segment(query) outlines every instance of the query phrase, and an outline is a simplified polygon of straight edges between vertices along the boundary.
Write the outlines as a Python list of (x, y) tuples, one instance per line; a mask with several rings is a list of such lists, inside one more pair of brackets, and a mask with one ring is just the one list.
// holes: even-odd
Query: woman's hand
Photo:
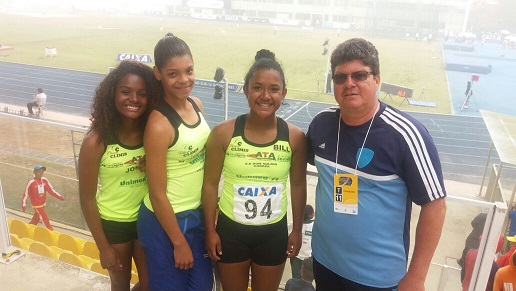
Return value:
[(206, 247), (207, 251), (210, 258), (216, 261), (220, 260), (220, 256), (222, 255), (222, 250), (220, 238), (217, 232), (216, 231), (206, 232), (206, 239), (205, 237)]
[(118, 255), (115, 250), (111, 247), (109, 247), (99, 252), (101, 253), (100, 254), (100, 262), (102, 267), (110, 271), (121, 271), (123, 270), (123, 266), (121, 261)]

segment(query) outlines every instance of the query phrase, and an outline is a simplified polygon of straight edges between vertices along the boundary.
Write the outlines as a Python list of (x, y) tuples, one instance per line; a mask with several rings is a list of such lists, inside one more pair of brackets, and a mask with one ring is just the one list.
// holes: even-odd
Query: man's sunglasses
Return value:
[(344, 84), (348, 78), (349, 75), (353, 81), (356, 82), (361, 82), (365, 81), (368, 77), (368, 76), (373, 74), (372, 72), (364, 71), (359, 71), (349, 74), (340, 73), (333, 75), (333, 77), (332, 77), (334, 84)]

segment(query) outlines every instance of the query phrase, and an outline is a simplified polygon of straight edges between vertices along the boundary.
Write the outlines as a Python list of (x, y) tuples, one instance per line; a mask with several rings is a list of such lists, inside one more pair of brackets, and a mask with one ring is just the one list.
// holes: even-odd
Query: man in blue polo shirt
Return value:
[[(317, 167), (319, 177), (316, 192), (316, 212), (318, 216), (313, 228), (312, 247), (317, 290), (423, 290), (425, 280), (432, 257), (440, 237), (446, 210), (445, 199), (446, 195), (438, 153), (431, 137), (423, 125), (412, 117), (379, 101), (376, 93), (380, 84), (378, 51), (371, 43), (363, 39), (351, 39), (339, 44), (330, 57), (335, 99), (340, 106), (322, 111), (311, 122), (307, 135), (309, 146), (309, 161)], [(410, 234), (410, 223), (412, 202), (422, 206), (417, 226), (414, 251), (407, 271)]]

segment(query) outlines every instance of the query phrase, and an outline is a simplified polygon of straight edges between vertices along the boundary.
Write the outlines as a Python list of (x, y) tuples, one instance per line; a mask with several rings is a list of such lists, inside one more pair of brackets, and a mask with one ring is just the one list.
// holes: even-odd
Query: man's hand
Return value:
[(26, 212), (26, 205), (22, 205), (22, 211), (25, 212)]
[(419, 279), (414, 277), (407, 273), (402, 279), (399, 283), (398, 286), (397, 291), (425, 291), (424, 280)]
[(64, 197), (63, 196), (59, 196), (58, 199), (62, 201), (64, 201)]

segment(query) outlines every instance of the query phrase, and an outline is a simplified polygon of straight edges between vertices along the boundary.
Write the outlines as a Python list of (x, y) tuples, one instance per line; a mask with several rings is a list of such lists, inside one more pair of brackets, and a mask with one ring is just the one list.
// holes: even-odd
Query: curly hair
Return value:
[(90, 132), (96, 130), (99, 134), (99, 142), (111, 143), (117, 141), (119, 132), (121, 119), (115, 105), (115, 97), (117, 84), (121, 81), (123, 77), (129, 74), (133, 74), (141, 77), (144, 81), (146, 85), (147, 97), (147, 107), (146, 111), (140, 118), (141, 128), (144, 129), (147, 119), (155, 104), (155, 99), (159, 91), (159, 84), (154, 75), (152, 68), (139, 62), (131, 60), (124, 60), (102, 80), (96, 89), (92, 105)]
[(250, 80), (256, 71), (264, 69), (273, 69), (279, 73), (283, 83), (283, 88), (286, 89), (286, 84), (284, 72), (282, 67), (280, 63), (276, 59), (274, 53), (266, 49), (262, 49), (256, 52), (255, 61), (247, 73), (244, 79), (244, 88), (247, 88)]
[(378, 52), (374, 45), (370, 42), (364, 39), (358, 38), (354, 38), (345, 41), (337, 46), (331, 55), (331, 67), (332, 75), (334, 75), (336, 66), (340, 65), (340, 64), (356, 60), (361, 61), (365, 65), (371, 68), (373, 75), (379, 75), (380, 73)]

